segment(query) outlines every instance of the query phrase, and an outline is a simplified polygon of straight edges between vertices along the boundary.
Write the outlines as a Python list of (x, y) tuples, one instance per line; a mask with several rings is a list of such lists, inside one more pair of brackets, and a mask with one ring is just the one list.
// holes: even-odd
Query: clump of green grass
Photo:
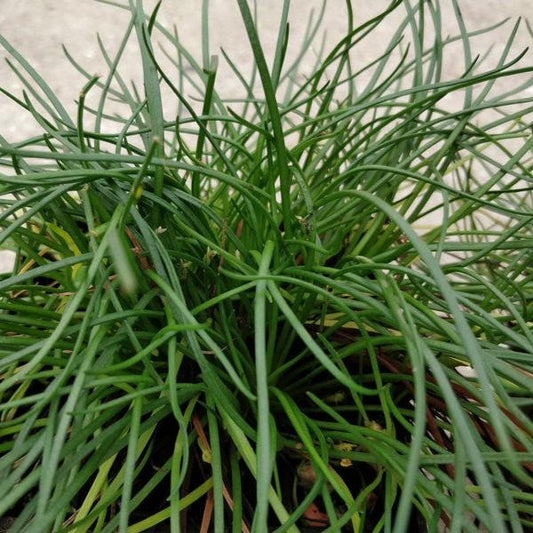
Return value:
[[(111, 57), (101, 43), (108, 74), (88, 77), (79, 99), (77, 116), (70, 116), (41, 76), (1, 37), (26, 88), (22, 96), (1, 91), (34, 117), (42, 133), (19, 143), (0, 138), (1, 244), (17, 252), (13, 273), (1, 277), (0, 515), (14, 532), (213, 531), (297, 532), (311, 526), (331, 532), (350, 531), (525, 531), (533, 527), (532, 361), (533, 355), (532, 119), (531, 66), (525, 54), (511, 55), (518, 22), (492, 68), (474, 54), (457, 3), (458, 36), (442, 36), (440, 3), (393, 1), (385, 12), (360, 26), (346, 1), (347, 34), (335, 47), (323, 53), (310, 76), (297, 75), (306, 52), (319, 33), (320, 17), (311, 20), (299, 52), (287, 61), (289, 1), (284, 1), (273, 61), (266, 59), (257, 34), (255, 17), (246, 0), (237, 0), (255, 61), (249, 78), (223, 52), (221, 56), (242, 83), (242, 97), (225, 101), (217, 91), (217, 61), (210, 58), (207, 31), (201, 65), (181, 44), (175, 34), (130, 0), (131, 20), (118, 53)], [(384, 54), (364, 66), (351, 61), (350, 53), (396, 9), (406, 13)], [(131, 89), (120, 75), (121, 54), (132, 35), (140, 45), (145, 86)], [(465, 71), (456, 79), (442, 79), (442, 65), (449, 46), (462, 46)], [(107, 100), (119, 100), (130, 113), (106, 114)], [(163, 113), (163, 92), (177, 104), (177, 117)], [(159, 41), (177, 69), (162, 68)], [(462, 106), (451, 110), (444, 101), (459, 93)], [(98, 105), (90, 107), (86, 97), (99, 92)]]

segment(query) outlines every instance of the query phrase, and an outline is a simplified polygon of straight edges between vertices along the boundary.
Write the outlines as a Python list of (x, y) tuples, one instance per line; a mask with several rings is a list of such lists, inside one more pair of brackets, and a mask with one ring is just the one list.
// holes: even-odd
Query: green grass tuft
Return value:
[[(0, 90), (36, 120), (40, 134), (15, 143), (0, 136), (0, 244), (17, 254), (12, 272), (0, 276), (0, 516), (13, 532), (265, 531), (387, 531), (525, 531), (533, 529), (533, 401), (533, 210), (532, 65), (525, 52), (513, 55), (517, 22), (494, 64), (474, 54), (470, 40), (490, 29), (468, 32), (456, 1), (452, 1), (459, 34), (444, 36), (440, 2), (393, 1), (383, 13), (359, 26), (350, 1), (346, 1), (347, 34), (304, 75), (326, 6), (309, 24), (301, 44), (291, 42), (289, 1), (284, 1), (274, 55), (264, 53), (254, 11), (246, 0), (237, 0), (255, 67), (249, 76), (225, 52), (211, 57), (208, 1), (203, 2), (202, 65), (157, 18), (160, 2), (153, 13), (144, 13), (141, 0), (123, 6), (132, 17), (116, 57), (99, 40), (108, 73), (92, 77), (67, 53), (67, 57), (87, 79), (72, 118), (41, 76), (0, 36), (26, 91), (17, 95)], [(366, 64), (354, 60), (360, 41), (374, 39), (383, 21), (397, 12), (404, 15), (389, 43)], [(130, 88), (120, 73), (122, 55), (132, 37), (138, 41), (144, 86)], [(242, 83), (242, 94), (225, 99), (218, 89), (222, 64)], [(462, 49), (463, 70), (455, 79), (443, 78), (445, 58)], [(122, 115), (105, 111), (110, 101), (121, 102)]]

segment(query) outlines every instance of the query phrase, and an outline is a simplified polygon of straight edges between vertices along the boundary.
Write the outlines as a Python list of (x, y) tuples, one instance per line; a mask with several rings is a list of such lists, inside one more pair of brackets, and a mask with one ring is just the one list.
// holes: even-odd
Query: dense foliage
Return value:
[[(106, 76), (87, 76), (75, 116), (70, 116), (41, 76), (0, 36), (25, 87), (23, 95), (1, 91), (34, 117), (43, 132), (20, 143), (0, 138), (0, 242), (17, 253), (13, 273), (0, 277), (0, 451), (0, 515), (12, 532), (74, 531), (299, 531), (308, 527), (331, 531), (480, 531), (524, 531), (533, 528), (532, 360), (533, 356), (533, 213), (531, 60), (512, 53), (518, 22), (493, 66), (474, 54), (456, 1), (457, 36), (442, 35), (440, 3), (395, 0), (377, 17), (359, 26), (349, 1), (340, 17), (349, 24), (345, 38), (321, 56), (310, 75), (300, 76), (299, 67), (319, 35), (323, 11), (310, 18), (307, 33), (290, 60), (289, 1), (284, 2), (274, 57), (266, 58), (258, 37), (254, 12), (245, 0), (237, 0), (255, 61), (250, 77), (223, 52), (220, 56), (243, 86), (239, 98), (224, 99), (217, 90), (217, 67), (205, 32), (202, 65), (182, 46), (176, 34), (142, 11), (142, 2), (130, 0), (131, 21), (117, 55), (110, 55), (101, 41)], [(364, 65), (349, 56), (394, 11), (405, 15), (385, 51)], [(120, 75), (121, 56), (133, 36), (140, 46), (145, 86), (132, 88)], [(456, 80), (442, 77), (447, 48), (461, 46), (464, 68)], [(105, 112), (109, 100), (123, 102), (122, 115)], [(163, 97), (176, 102), (177, 115), (164, 114)], [(85, 95), (100, 91), (97, 107), (88, 106)], [(448, 104), (452, 95), (461, 97), (458, 109)], [(176, 69), (160, 66), (165, 53)], [(68, 56), (80, 73), (84, 67)]]

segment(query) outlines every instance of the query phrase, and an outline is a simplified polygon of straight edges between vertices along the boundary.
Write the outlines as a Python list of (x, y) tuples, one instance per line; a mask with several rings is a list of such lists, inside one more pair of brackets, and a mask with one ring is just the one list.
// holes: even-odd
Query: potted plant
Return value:
[[(39, 123), (40, 134), (16, 143), (0, 136), (1, 244), (17, 253), (12, 272), (0, 278), (0, 418), (0, 514), (8, 531), (40, 532), (241, 531), (528, 531), (533, 527), (531, 406), (533, 342), (531, 62), (526, 53), (512, 53), (518, 22), (492, 65), (472, 50), (471, 39), (492, 29), (468, 31), (456, 0), (449, 3), (457, 20), (457, 35), (442, 34), (444, 4), (396, 0), (362, 24), (349, 0), (339, 17), (348, 24), (345, 36), (331, 49), (322, 50), (309, 74), (299, 70), (319, 36), (326, 3), (310, 22), (299, 48), (291, 40), (289, 0), (284, 0), (273, 54), (266, 57), (250, 2), (236, 0), (254, 62), (250, 76), (223, 51), (212, 57), (206, 30), (201, 63), (182, 45), (176, 33), (158, 22), (159, 4), (146, 14), (141, 0), (127, 3), (130, 21), (117, 54), (109, 54), (102, 39), (104, 75), (94, 76), (68, 54), (69, 61), (87, 77), (73, 117), (23, 56), (0, 37), (26, 89), (21, 95), (0, 90)], [(365, 63), (355, 60), (360, 42), (375, 39), (383, 22), (398, 12), (403, 17), (384, 49)], [(138, 41), (144, 83), (131, 87), (121, 75), (121, 57), (131, 37)], [(219, 64), (232, 71), (243, 90), (229, 98), (219, 93)], [(460, 74), (452, 78), (443, 75), (443, 63), (456, 48), (462, 49)], [(106, 111), (109, 101), (121, 102), (121, 114)], [(209, 22), (204, 1), (204, 28)]]

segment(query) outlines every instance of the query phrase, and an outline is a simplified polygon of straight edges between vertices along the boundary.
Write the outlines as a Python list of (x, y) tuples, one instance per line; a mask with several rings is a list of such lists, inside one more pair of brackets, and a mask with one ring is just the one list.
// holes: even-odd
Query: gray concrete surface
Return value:
[[(117, 49), (128, 21), (128, 12), (93, 0), (0, 0), (0, 32), (42, 75), (68, 109), (74, 113), (76, 100), (84, 80), (66, 60), (61, 47), (63, 43), (74, 57), (91, 73), (106, 73), (106, 68), (95, 37), (97, 31), (112, 54)], [(235, 0), (210, 0), (210, 32), (213, 54), (222, 44), (237, 64), (246, 67), (252, 60)], [(509, 17), (515, 19), (520, 16), (533, 19), (533, 0), (459, 0), (467, 28), (473, 30), (493, 24)], [(200, 60), (201, 56), (200, 10), (201, 0), (163, 0), (159, 20), (168, 27), (177, 26), (182, 41)], [(10, 139), (21, 139), (37, 131), (33, 119), (0, 94), (0, 133)], [(270, 53), (274, 48), (282, 0), (259, 0), (259, 16), (262, 41)], [(311, 9), (318, 10), (322, 2), (318, 0), (292, 0), (290, 13), (291, 35), (289, 51), (294, 51), (304, 32), (308, 15)], [(356, 59), (362, 63), (375, 55), (376, 51), (388, 41), (403, 11), (399, 10), (397, 15), (391, 17), (368, 39), (357, 48)], [(330, 45), (342, 36), (345, 29), (344, 0), (327, 0), (324, 24)], [(502, 49), (512, 26), (511, 20), (496, 31), (473, 40), (473, 51), (484, 53), (492, 44), (494, 56)], [(357, 23), (362, 22), (380, 11), (388, 4), (387, 0), (359, 0), (354, 2)], [(139, 79), (140, 65), (135, 43), (131, 42), (122, 67), (124, 78)], [(19, 95), (22, 85), (4, 61), (0, 61), (0, 85)], [(442, 4), (444, 16), (444, 34), (457, 34), (457, 24), (451, 10), (451, 0), (443, 0)], [(221, 62), (223, 69), (217, 79), (217, 87), (229, 93), (238, 86), (235, 79)], [(447, 57), (447, 66), (450, 76), (462, 73), (462, 55)], [(533, 44), (523, 27), (515, 46), (516, 50)], [(155, 4), (155, 0), (144, 0), (145, 11), (149, 12)], [(6, 57), (4, 51), (0, 49), (0, 57)]]
[[(91, 0), (0, 0), (0, 32), (42, 75), (71, 113), (75, 114), (75, 101), (85, 81), (65, 59), (60, 45), (64, 44), (75, 58), (91, 73), (106, 73), (106, 68), (95, 37), (97, 31), (112, 54), (117, 50), (128, 21), (128, 12)], [(210, 19), (211, 53), (216, 53), (219, 46), (223, 45), (233, 59), (246, 71), (252, 60), (235, 0), (210, 0)], [(459, 0), (467, 28), (472, 30), (491, 25), (508, 17), (515, 18), (521, 16), (533, 20), (533, 0)], [(182, 43), (201, 59), (200, 0), (163, 0), (159, 21), (170, 27), (176, 23)], [(11, 140), (23, 139), (39, 131), (32, 118), (0, 94), (0, 134)], [(282, 4), (282, 0), (259, 0), (260, 35), (267, 52), (271, 53), (275, 45), (278, 22)], [(295, 53), (296, 45), (305, 31), (307, 17), (311, 9), (318, 10), (322, 2), (317, 0), (292, 0), (290, 13), (291, 35), (290, 53)], [(375, 56), (378, 50), (387, 43), (398, 22), (398, 15), (392, 17), (356, 50), (354, 61), (362, 63)], [(327, 41), (334, 44), (345, 31), (344, 0), (327, 0), (324, 25), (327, 29)], [(494, 58), (502, 49), (513, 26), (510, 21), (492, 33), (472, 40), (473, 54), (482, 53), (492, 46)], [(380, 11), (389, 3), (385, 0), (359, 0), (354, 2), (357, 22), (361, 22)], [(121, 71), (124, 78), (140, 80), (140, 61), (133, 41), (125, 57)], [(22, 85), (4, 61), (0, 61), (0, 85), (15, 94), (21, 94)], [(232, 95), (240, 89), (238, 84), (227, 68), (222, 67), (217, 79), (217, 86), (223, 94)], [(453, 15), (451, 0), (443, 0), (444, 34), (457, 34), (457, 24)], [(452, 51), (446, 56), (447, 76), (461, 75), (463, 67), (461, 53)], [(523, 26), (513, 49), (518, 50), (533, 44), (527, 31)], [(5, 253), (0, 252), (0, 270), (8, 268), (10, 263)], [(144, 0), (145, 11), (152, 10), (156, 0)], [(531, 51), (526, 62), (533, 64)], [(4, 50), (0, 50), (0, 57), (6, 57)], [(308, 64), (312, 63), (313, 49)]]

